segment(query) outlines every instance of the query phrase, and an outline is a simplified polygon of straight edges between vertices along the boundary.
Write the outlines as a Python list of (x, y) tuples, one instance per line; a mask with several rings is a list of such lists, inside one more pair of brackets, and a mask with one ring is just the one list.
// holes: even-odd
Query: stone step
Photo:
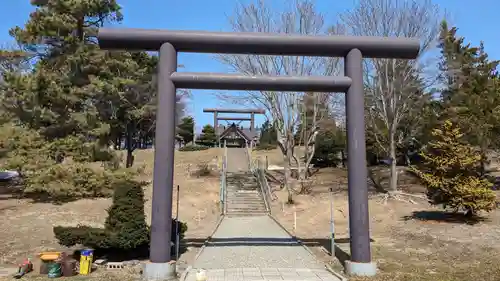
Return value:
[(227, 184), (226, 189), (243, 190), (256, 190), (261, 189), (256, 185), (252, 186), (244, 187), (233, 185), (228, 185)]
[(246, 199), (244, 198), (253, 199), (251, 198), (258, 199), (262, 199), (262, 196), (260, 192), (254, 191), (243, 191), (245, 192), (239, 191), (227, 191), (226, 193), (226, 197), (237, 198)]
[(261, 197), (261, 193), (259, 192), (245, 192), (231, 191), (227, 191), (226, 195), (228, 196), (241, 197)]
[(268, 214), (267, 212), (251, 212), (253, 213), (245, 212), (229, 212), (225, 215), (230, 216), (242, 216), (240, 217), (249, 216), (264, 216)]
[(261, 189), (257, 187), (257, 186), (249, 188), (243, 188), (235, 186), (228, 186), (227, 185), (226, 190), (243, 191), (256, 191)]
[(238, 197), (226, 196), (226, 202), (241, 203), (257, 203), (264, 202), (262, 198), (260, 197)]
[(264, 202), (263, 198), (260, 195), (256, 196), (240, 196), (234, 195), (232, 196), (226, 196), (226, 201), (237, 202)]
[(249, 190), (233, 189), (227, 189), (226, 191), (231, 193), (238, 194), (260, 194), (260, 191), (256, 189), (251, 189), (253, 190), (247, 189)]
[(229, 184), (225, 187), (228, 189), (248, 190), (260, 189), (259, 188), (257, 184), (255, 184), (244, 186), (233, 184)]
[(245, 202), (253, 203), (264, 202), (264, 201), (260, 196), (258, 197), (240, 197), (230, 196), (226, 196), (226, 200), (227, 202), (242, 203), (247, 203)]
[(234, 201), (228, 200), (226, 201), (228, 205), (228, 206), (235, 205), (241, 205), (254, 206), (258, 206), (265, 205), (265, 203), (261, 201)]
[(226, 195), (227, 197), (244, 198), (261, 198), (261, 197), (260, 193), (249, 193), (231, 192), (227, 192)]
[(266, 208), (264, 207), (255, 208), (237, 207), (231, 207), (229, 206), (225, 209), (229, 212), (265, 212), (266, 210)]
[(260, 201), (260, 202), (255, 201), (253, 202), (241, 202), (243, 201), (237, 202), (231, 201), (227, 201), (227, 206), (230, 207), (234, 206), (252, 208), (265, 206), (265, 203)]
[(250, 208), (243, 206), (240, 207), (236, 206), (231, 206), (233, 207), (228, 206), (227, 209), (230, 212), (234, 211), (235, 212), (255, 212), (264, 211), (265, 213), (266, 209), (265, 206), (262, 206), (258, 208)]
[(240, 204), (257, 205), (261, 205), (266, 203), (262, 200), (261, 199), (257, 200), (253, 199), (254, 200), (236, 200), (229, 198), (227, 198), (226, 201), (229, 204)]
[(226, 195), (243, 196), (241, 197), (247, 196), (251, 197), (252, 196), (256, 196), (260, 197), (260, 192), (249, 192), (233, 191), (227, 191)]

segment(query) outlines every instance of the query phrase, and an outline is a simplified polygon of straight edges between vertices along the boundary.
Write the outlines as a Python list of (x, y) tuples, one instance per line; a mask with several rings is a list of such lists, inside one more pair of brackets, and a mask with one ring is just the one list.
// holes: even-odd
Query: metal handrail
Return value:
[(271, 207), (270, 202), (273, 201), (272, 193), (266, 177), (266, 169), (265, 164), (264, 166), (261, 160), (262, 159), (255, 159), (257, 160), (253, 163), (256, 163), (254, 174), (258, 181), (258, 184), (261, 190), (266, 208), (267, 212), (271, 213)]
[(226, 212), (226, 205), (227, 181), (227, 148), (224, 142), (224, 148), (223, 146), (224, 151), (224, 155), (222, 157), (222, 166), (221, 173), (220, 177), (221, 177), (220, 189), (219, 194), (220, 192), (220, 211), (223, 216)]

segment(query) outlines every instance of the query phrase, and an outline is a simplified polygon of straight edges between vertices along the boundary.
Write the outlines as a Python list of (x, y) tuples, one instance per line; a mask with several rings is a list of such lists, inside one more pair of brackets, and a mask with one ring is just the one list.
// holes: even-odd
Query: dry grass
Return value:
[[(393, 201), (383, 204), (377, 199), (371, 198), (369, 202), (373, 256), (381, 272), (373, 279), (353, 278), (349, 280), (364, 280), (387, 281), (391, 280), (430, 281), (500, 280), (500, 221), (500, 211), (491, 212), (481, 221), (465, 223), (461, 217), (443, 213), (442, 210), (432, 207), (424, 200), (415, 204)], [(273, 202), (273, 214), (284, 226), (301, 239), (323, 260), (330, 263), (337, 270), (342, 271), (342, 264), (336, 258), (332, 263), (332, 258), (324, 252), (325, 247), (329, 252), (330, 244), (330, 198), (333, 198), (335, 229), (338, 245), (344, 252), (349, 252), (348, 233), (348, 207), (346, 171), (341, 169), (322, 169), (312, 177), (313, 186), (312, 193), (308, 195), (295, 195), (295, 205), (286, 205), (286, 190), (277, 191), (278, 199)], [(267, 151), (269, 164), (282, 165), (280, 153), (276, 151)], [(422, 188), (413, 184), (406, 184), (405, 188), (414, 193), (422, 192)], [(264, 150), (254, 153), (261, 157), (267, 154)], [(333, 197), (327, 192), (331, 186), (335, 190)]]
[[(52, 227), (56, 225), (71, 225), (82, 224), (96, 226), (102, 226), (107, 215), (106, 210), (111, 205), (111, 199), (98, 199), (94, 200), (86, 199), (60, 205), (55, 205), (47, 203), (34, 203), (29, 200), (20, 200), (11, 198), (4, 194), (0, 199), (0, 215), (2, 219), (0, 231), (0, 265), (17, 264), (23, 259), (45, 250), (56, 250), (61, 249), (53, 235)], [(174, 184), (180, 186), (180, 219), (188, 223), (187, 237), (204, 238), (210, 234), (218, 217), (218, 200), (219, 180), (217, 176), (212, 176), (200, 178), (190, 175), (199, 163), (206, 163), (212, 166), (217, 166), (216, 157), (220, 154), (217, 148), (204, 151), (186, 152), (176, 152), (175, 173)], [(138, 150), (135, 157), (136, 165), (144, 167), (144, 175), (141, 176), (143, 180), (151, 181), (152, 177), (153, 161), (153, 150)], [(145, 196), (147, 200), (145, 208), (150, 222), (152, 189), (151, 184), (145, 188)], [(176, 191), (174, 190), (174, 203), (177, 197)]]
[[(76, 275), (70, 278), (71, 280), (76, 281), (85, 281), (89, 280), (100, 281), (135, 281), (139, 280), (139, 276), (136, 272), (122, 271), (117, 271), (97, 270), (99, 271), (92, 272), (91, 275)], [(33, 274), (31, 273), (21, 278), (24, 280), (37, 281), (45, 281), (54, 280), (54, 278), (49, 278), (45, 275)], [(8, 278), (0, 278), (1, 281), (9, 281), (14, 279), (10, 277)]]
[[(485, 220), (472, 224), (463, 223), (454, 216), (446, 216), (425, 202), (414, 204), (390, 201), (385, 205), (372, 198), (370, 204), (370, 214), (373, 256), (381, 272), (373, 279), (353, 278), (349, 280), (400, 281), (454, 281), (477, 280), (491, 281), (500, 280), (500, 243), (500, 212), (496, 211), (488, 215)], [(0, 228), (0, 256), (3, 263), (12, 263), (41, 250), (58, 249), (52, 234), (52, 226), (56, 224), (72, 224), (76, 222), (101, 226), (106, 216), (105, 210), (110, 204), (110, 200), (83, 200), (58, 206), (21, 200), (0, 200), (0, 214), (4, 216), (4, 222)], [(339, 247), (348, 253), (349, 245), (345, 240), (348, 236), (348, 208), (346, 190), (346, 172), (339, 169), (323, 169), (313, 177), (314, 188), (311, 195), (295, 195), (296, 204), (292, 206), (282, 204), (286, 198), (286, 191), (276, 191), (279, 199), (273, 202), (273, 214), (288, 229), (304, 240), (319, 257), (340, 271), (342, 267), (337, 259), (333, 260), (320, 249), (329, 247), (330, 223), (330, 196), (326, 191), (333, 186), (337, 193), (333, 196), (336, 237), (340, 238)], [(219, 152), (216, 148), (207, 151), (189, 152), (176, 152), (175, 183), (181, 186), (181, 219), (188, 222), (188, 237), (204, 238), (209, 235), (218, 216), (218, 177), (191, 177), (188, 166), (193, 170), (201, 163), (216, 164), (215, 159)], [(137, 165), (145, 165), (144, 179), (150, 179), (152, 168), (152, 151), (140, 151), (136, 156)], [(134, 275), (99, 271), (91, 275), (93, 280), (134, 280)], [(278, 150), (254, 152), (256, 156), (268, 156), (270, 164), (281, 165), (283, 160)], [(29, 280), (46, 280), (44, 276), (28, 275)], [(151, 186), (145, 189), (147, 198), (151, 198)], [(146, 213), (151, 214), (149, 201), (146, 206)], [(85, 277), (74, 277), (74, 279), (88, 279)], [(294, 228), (294, 212), (297, 219)]]

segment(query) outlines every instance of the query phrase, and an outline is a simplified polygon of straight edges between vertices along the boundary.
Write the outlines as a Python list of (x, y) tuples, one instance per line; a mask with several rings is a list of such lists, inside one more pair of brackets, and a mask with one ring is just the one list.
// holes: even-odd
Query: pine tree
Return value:
[(275, 147), (277, 143), (277, 133), (273, 125), (267, 119), (263, 124), (261, 129), (260, 132), (260, 137), (259, 141), (260, 145), (271, 145)]
[(194, 120), (192, 116), (183, 117), (180, 123), (177, 127), (177, 134), (182, 138), (182, 142), (185, 144), (193, 140), (194, 134)]
[(451, 121), (445, 121), (442, 127), (433, 130), (432, 135), (433, 140), (429, 142), (426, 151), (421, 154), (424, 163), (419, 167), (412, 167), (413, 171), (418, 175), (427, 188), (427, 196), (431, 204), (442, 204), (444, 208), (448, 208), (456, 211), (463, 210), (470, 215), (475, 215), (480, 211), (490, 211), (494, 209), (496, 205), (496, 198), (495, 193), (491, 190), (492, 184), (487, 180), (480, 177), (480, 166), (481, 154), (471, 146), (464, 142), (464, 136), (458, 127), (454, 126)]
[[(121, 21), (120, 8), (116, 1), (72, 0), (47, 0), (31, 2), (37, 6), (24, 25), (12, 28), (10, 33), (22, 47), (26, 55), (36, 56), (36, 63), (24, 71), (9, 71), (3, 77), (0, 100), (2, 115), (10, 116), (9, 123), (3, 127), (5, 166), (18, 169), (25, 178), (24, 193), (41, 193), (53, 199), (63, 198), (69, 200), (92, 196), (105, 196), (113, 193), (112, 178), (121, 176), (110, 171), (93, 171), (88, 162), (105, 161), (108, 167), (117, 168), (119, 164), (117, 156), (108, 149), (108, 144), (118, 130), (120, 136), (126, 135), (136, 140), (138, 127), (150, 132), (154, 118), (151, 93), (148, 89), (157, 61), (145, 53), (111, 52), (100, 51), (94, 37), (98, 27), (107, 22)], [(13, 137), (23, 149), (14, 149)], [(63, 165), (63, 161), (69, 157), (72, 161)], [(83, 181), (79, 176), (85, 176)]]
[(463, 38), (457, 36), (457, 28), (448, 28), (447, 24), (443, 21), (440, 42), (440, 46), (443, 59), (441, 65), (442, 76), (445, 87), (442, 92), (444, 110), (441, 115), (443, 119), (449, 119), (461, 128), (470, 144), (478, 147), (483, 155), (482, 162), (482, 173), (485, 172), (486, 153), (488, 149), (496, 149), (500, 147), (500, 141), (497, 136), (500, 131), (500, 76), (497, 70), (500, 61), (489, 59), (482, 42), (479, 47), (473, 47), (469, 44), (465, 44)]
[(199, 137), (198, 141), (202, 143), (204, 145), (211, 146), (215, 144), (217, 140), (217, 138), (214, 127), (212, 125), (206, 124), (202, 129), (201, 135)]

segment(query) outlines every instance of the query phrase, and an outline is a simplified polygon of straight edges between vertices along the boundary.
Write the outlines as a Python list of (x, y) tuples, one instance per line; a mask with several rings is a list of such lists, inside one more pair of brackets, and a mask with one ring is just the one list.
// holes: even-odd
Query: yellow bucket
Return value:
[(93, 259), (93, 251), (91, 250), (82, 250), (81, 252), (80, 261), (79, 274), (82, 275), (86, 275), (90, 274), (91, 270), (92, 263)]

